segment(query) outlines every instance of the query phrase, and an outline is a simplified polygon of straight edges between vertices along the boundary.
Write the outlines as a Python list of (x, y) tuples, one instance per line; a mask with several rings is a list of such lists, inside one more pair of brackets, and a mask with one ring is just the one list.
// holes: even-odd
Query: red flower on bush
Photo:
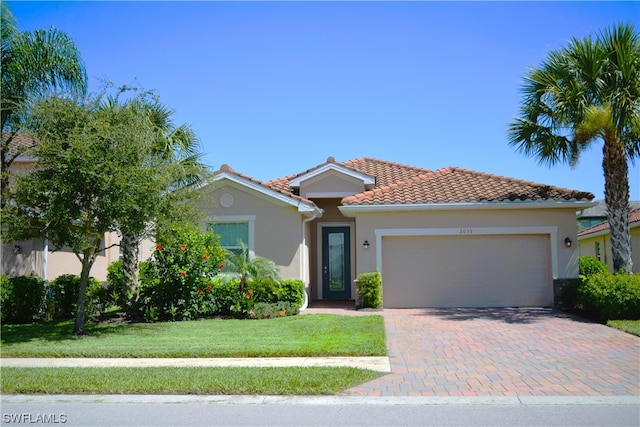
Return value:
[(158, 244), (156, 247), (157, 252), (158, 251), (161, 251), (163, 249), (162, 245)]
[(206, 287), (206, 291), (210, 291), (212, 290), (212, 286), (211, 285), (207, 285)]
[(202, 259), (205, 260), (209, 259), (207, 258), (209, 257), (205, 254), (206, 255), (203, 255)]
[(187, 249), (187, 245), (186, 244), (182, 244), (180, 247), (181, 250), (184, 251)]
[(224, 268), (224, 264), (220, 264), (219, 267), (219, 269), (223, 269)]
[(180, 275), (184, 277), (184, 275), (185, 277), (187, 273), (186, 272), (186, 271), (182, 271), (181, 270)]
[(200, 296), (201, 295), (203, 294), (203, 290), (202, 289), (198, 289), (197, 292)]

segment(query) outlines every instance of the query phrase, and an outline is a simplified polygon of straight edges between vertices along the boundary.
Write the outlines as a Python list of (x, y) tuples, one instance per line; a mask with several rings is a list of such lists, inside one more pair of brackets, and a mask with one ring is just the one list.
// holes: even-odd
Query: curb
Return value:
[(429, 405), (486, 406), (490, 405), (507, 406), (586, 406), (590, 405), (623, 406), (640, 406), (640, 396), (490, 396), (466, 397), (387, 397), (331, 396), (266, 396), (244, 395), (231, 396), (225, 395), (204, 396), (194, 395), (1, 395), (1, 403), (23, 404), (27, 403), (50, 404), (78, 403), (83, 404), (106, 403), (158, 404), (195, 404), (254, 405), (280, 405), (285, 404), (308, 405)]
[(69, 367), (87, 368), (116, 367), (349, 367), (391, 373), (391, 365), (388, 357), (277, 357), (273, 358), (265, 357), (255, 358), (0, 358), (0, 367), (27, 368), (44, 367), (48, 368)]

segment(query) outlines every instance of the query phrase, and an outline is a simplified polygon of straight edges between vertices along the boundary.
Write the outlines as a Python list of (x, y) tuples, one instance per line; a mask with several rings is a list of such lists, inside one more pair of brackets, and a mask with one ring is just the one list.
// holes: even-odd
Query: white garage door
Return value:
[(551, 306), (553, 302), (549, 235), (488, 235), (484, 236), (424, 236), (382, 237), (383, 306), (389, 308), (436, 307), (506, 307)]

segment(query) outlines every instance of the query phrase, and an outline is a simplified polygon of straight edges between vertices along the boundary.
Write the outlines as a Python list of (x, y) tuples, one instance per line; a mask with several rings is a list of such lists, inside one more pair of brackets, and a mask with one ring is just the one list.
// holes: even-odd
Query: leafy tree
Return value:
[(151, 155), (151, 146), (156, 130), (147, 115), (141, 113), (137, 105), (139, 97), (118, 104), (113, 103), (107, 108), (98, 100), (82, 103), (67, 98), (53, 97), (36, 103), (28, 126), (39, 141), (33, 152), (37, 160), (34, 170), (18, 178), (15, 187), (11, 189), (11, 196), (16, 203), (8, 204), (7, 231), (9, 240), (46, 236), (56, 249), (67, 246), (75, 253), (82, 265), (74, 332), (80, 334), (84, 332), (85, 299), (90, 270), (103, 246), (105, 232), (127, 229), (137, 233), (148, 221), (147, 212), (154, 212), (154, 206), (160, 203), (170, 175), (165, 162), (158, 156)]
[(55, 28), (21, 32), (17, 28), (15, 18), (5, 2), (1, 3), (1, 76), (2, 80), (1, 101), (1, 141), (0, 152), (2, 172), (1, 180), (3, 207), (9, 180), (8, 170), (15, 158), (24, 153), (29, 147), (19, 136), (30, 108), (35, 99), (39, 99), (55, 90), (67, 91), (76, 95), (85, 95), (87, 86), (87, 77), (84, 64), (79, 51), (69, 35)]
[(537, 157), (541, 163), (552, 165), (559, 163), (576, 164), (581, 153), (597, 141), (603, 141), (603, 168), (605, 180), (605, 199), (608, 219), (611, 226), (611, 239), (614, 270), (632, 271), (632, 264), (628, 217), (630, 211), (629, 196), (628, 161), (632, 161), (640, 155), (640, 38), (633, 26), (622, 24), (602, 31), (596, 38), (572, 39), (567, 47), (551, 52), (539, 67), (533, 69), (527, 74), (522, 88), (523, 96), (519, 117), (509, 127), (509, 143), (525, 155)]

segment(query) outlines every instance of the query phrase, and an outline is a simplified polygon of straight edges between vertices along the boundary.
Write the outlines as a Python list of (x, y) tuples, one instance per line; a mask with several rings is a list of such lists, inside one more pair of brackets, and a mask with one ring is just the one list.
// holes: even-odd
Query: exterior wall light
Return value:
[(13, 254), (19, 254), (21, 251), (21, 247), (18, 245), (14, 245), (12, 250)]
[(364, 250), (368, 250), (370, 246), (369, 242), (367, 241), (369, 240), (365, 240), (363, 244), (363, 246)]
[(566, 247), (568, 248), (572, 246), (572, 242), (570, 238), (568, 237), (566, 237), (564, 241)]

